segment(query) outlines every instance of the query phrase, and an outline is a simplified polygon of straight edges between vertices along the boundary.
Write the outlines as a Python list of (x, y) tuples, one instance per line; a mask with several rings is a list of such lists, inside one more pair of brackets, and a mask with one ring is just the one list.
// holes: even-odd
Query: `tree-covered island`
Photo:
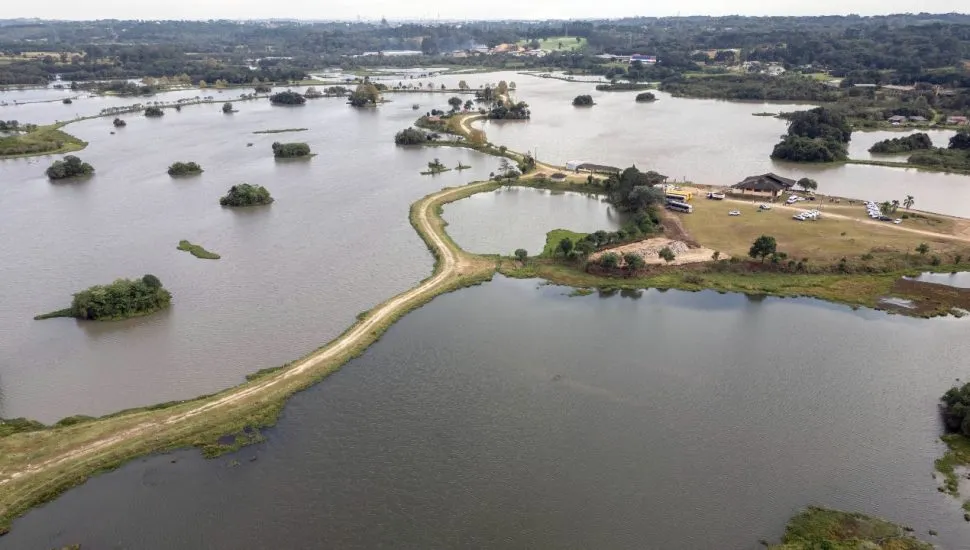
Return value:
[(272, 145), (272, 150), (275, 158), (279, 159), (307, 157), (311, 156), (311, 151), (308, 143), (296, 142), (287, 143), (275, 142)]
[(58, 317), (73, 317), (78, 319), (103, 321), (118, 320), (154, 313), (169, 306), (171, 302), (171, 293), (163, 287), (161, 281), (153, 275), (147, 274), (138, 280), (119, 279), (108, 285), (96, 285), (75, 294), (69, 308), (37, 316), (37, 320)]
[(235, 185), (230, 188), (226, 195), (220, 198), (220, 205), (230, 207), (244, 207), (271, 204), (274, 200), (267, 189), (262, 186), (243, 183), (244, 184)]
[(167, 173), (171, 176), (175, 177), (201, 174), (203, 171), (202, 167), (198, 164), (194, 162), (184, 162), (178, 161), (169, 166)]
[(47, 168), (45, 173), (50, 180), (58, 180), (83, 177), (88, 176), (93, 174), (95, 170), (90, 164), (82, 161), (79, 157), (72, 155), (66, 155), (63, 160), (55, 161), (51, 166)]

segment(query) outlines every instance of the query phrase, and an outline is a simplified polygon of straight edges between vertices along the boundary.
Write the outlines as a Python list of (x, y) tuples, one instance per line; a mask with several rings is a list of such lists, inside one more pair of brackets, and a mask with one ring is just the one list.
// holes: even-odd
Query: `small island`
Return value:
[(408, 128), (398, 132), (395, 136), (395, 145), (420, 145), (430, 141), (430, 136), (423, 131), (413, 128)]
[(422, 171), (420, 175), (434, 175), (452, 170), (443, 165), (437, 157), (434, 160), (428, 163), (428, 171)]
[(199, 245), (194, 244), (187, 240), (181, 240), (178, 245), (177, 249), (183, 251), (187, 251), (197, 258), (217, 260), (221, 258), (219, 254), (208, 251), (206, 249)]
[(274, 157), (278, 159), (297, 158), (307, 157), (311, 156), (311, 151), (309, 146), (307, 143), (295, 142), (289, 143), (273, 142), (272, 147)]
[(656, 96), (651, 92), (643, 92), (636, 95), (635, 101), (639, 103), (648, 102), (652, 102), (657, 100)]
[(45, 173), (50, 180), (58, 180), (83, 177), (93, 174), (95, 170), (90, 164), (82, 161), (79, 157), (72, 155), (66, 155), (63, 160), (56, 161), (48, 168)]
[(220, 205), (230, 207), (245, 207), (270, 204), (274, 201), (267, 189), (262, 186), (243, 183), (244, 184), (235, 185), (230, 188), (226, 195), (220, 198)]
[(231, 114), (237, 112), (237, 110), (236, 110), (231, 102), (227, 102), (223, 104), (222, 108), (222, 112), (225, 114)]
[(270, 102), (274, 105), (301, 105), (305, 104), (306, 100), (304, 96), (296, 92), (288, 90), (279, 92), (270, 96)]
[(307, 131), (309, 128), (286, 128), (282, 129), (272, 129), (256, 131), (252, 132), (254, 134), (275, 134), (279, 133), (300, 132)]
[(161, 117), (164, 115), (164, 111), (160, 108), (156, 106), (152, 106), (147, 108), (146, 108), (144, 112), (144, 116), (152, 118), (157, 117)]
[(125, 121), (124, 120), (119, 118), (115, 118), (112, 123), (115, 128), (119, 128), (124, 127), (127, 125)]
[(574, 98), (573, 103), (572, 101), (573, 106), (593, 106), (594, 104), (593, 99), (591, 95), (579, 95)]
[(357, 89), (350, 94), (348, 102), (352, 107), (362, 107), (375, 106), (382, 101), (381, 94), (381, 89), (376, 85), (366, 80), (358, 85)]
[(175, 177), (201, 174), (203, 170), (200, 165), (194, 162), (175, 162), (168, 168), (167, 173), (171, 176)]
[(868, 149), (869, 153), (882, 154), (893, 154), (909, 152), (920, 150), (927, 150), (932, 148), (933, 144), (929, 135), (922, 132), (899, 138), (893, 138), (880, 141)]
[(911, 529), (877, 518), (860, 514), (812, 506), (791, 518), (787, 526), (780, 545), (765, 544), (769, 550), (812, 550), (821, 549), (844, 550), (857, 549), (886, 550), (932, 550), (934, 546), (913, 537), (910, 533)]
[(845, 116), (831, 109), (819, 107), (806, 111), (800, 111), (788, 115), (789, 123), (787, 135), (774, 148), (771, 154), (771, 159), (797, 162), (824, 162), (845, 161), (848, 157), (847, 145), (851, 138), (851, 128)]
[(163, 287), (161, 281), (153, 275), (147, 274), (138, 280), (119, 279), (108, 285), (96, 285), (75, 294), (70, 308), (36, 316), (35, 321), (57, 317), (72, 317), (83, 320), (111, 321), (146, 315), (159, 311), (169, 306), (171, 302), (171, 293)]

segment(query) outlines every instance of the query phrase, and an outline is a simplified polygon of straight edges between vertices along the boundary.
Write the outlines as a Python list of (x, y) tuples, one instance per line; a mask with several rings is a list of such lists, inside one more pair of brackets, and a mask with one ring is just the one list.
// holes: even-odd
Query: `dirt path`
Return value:
[[(337, 360), (376, 334), (389, 322), (415, 304), (435, 294), (464, 275), (486, 272), (494, 267), (464, 256), (444, 235), (443, 226), (433, 213), (438, 205), (454, 197), (489, 185), (483, 182), (461, 187), (447, 189), (421, 199), (416, 205), (416, 225), (438, 257), (435, 274), (414, 288), (403, 293), (378, 306), (361, 322), (319, 351), (259, 383), (243, 385), (213, 400), (174, 414), (159, 413), (152, 420), (111, 430), (110, 424), (105, 426), (105, 433), (70, 448), (49, 450), (50, 458), (7, 471), (0, 471), (0, 489), (16, 482), (20, 491), (0, 490), (0, 518), (30, 492), (30, 478), (36, 477), (38, 486), (51, 485), (52, 481), (41, 476), (47, 471), (62, 468), (84, 469), (85, 463), (116, 451), (121, 460), (131, 458), (124, 449), (138, 439), (157, 441), (178, 440), (176, 436), (188, 421), (205, 414), (250, 402), (259, 405), (278, 397), (281, 391), (301, 376), (311, 380), (320, 374), (313, 369), (330, 360)], [(94, 420), (88, 426), (112, 420)]]
[[(939, 233), (931, 231), (907, 227), (902, 224), (898, 225), (892, 223), (860, 218), (832, 212), (822, 209), (822, 218), (826, 217), (851, 221), (863, 224), (872, 225), (918, 234), (941, 239), (966, 242), (970, 242), (970, 235), (959, 234), (957, 235)], [(799, 207), (782, 204), (773, 204), (771, 209), (778, 209), (796, 212), (800, 212), (810, 209), (806, 207)], [(723, 202), (727, 202), (748, 205), (755, 204), (745, 200), (725, 198)]]

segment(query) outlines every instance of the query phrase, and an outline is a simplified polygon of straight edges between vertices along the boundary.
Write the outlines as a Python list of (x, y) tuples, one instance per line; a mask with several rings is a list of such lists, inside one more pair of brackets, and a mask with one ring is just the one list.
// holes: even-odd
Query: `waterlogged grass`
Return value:
[[(949, 447), (943, 456), (935, 461), (935, 469), (943, 475), (943, 484), (939, 489), (955, 497), (959, 496), (959, 476), (956, 469), (970, 467), (970, 439), (959, 434), (948, 434), (940, 437)], [(964, 504), (964, 509), (970, 512), (970, 508), (966, 508), (969, 502)]]
[(788, 524), (781, 544), (767, 546), (774, 550), (815, 550), (819, 549), (836, 550), (880, 549), (885, 550), (932, 550), (933, 546), (911, 536), (904, 527), (881, 519), (857, 513), (852, 513), (817, 507), (811, 507), (793, 517)]
[(187, 240), (181, 240), (178, 246), (178, 250), (187, 251), (197, 258), (217, 260), (221, 258), (219, 254), (208, 251), (200, 245), (193, 244)]
[(257, 131), (254, 131), (253, 134), (273, 134), (295, 132), (299, 132), (308, 131), (308, 128), (289, 128), (285, 129), (273, 129)]

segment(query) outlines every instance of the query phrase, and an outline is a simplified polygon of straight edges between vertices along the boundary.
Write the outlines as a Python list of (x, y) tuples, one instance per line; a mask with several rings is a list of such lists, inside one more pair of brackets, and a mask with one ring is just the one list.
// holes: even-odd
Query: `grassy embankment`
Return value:
[(197, 258), (217, 260), (221, 258), (219, 254), (208, 251), (201, 246), (192, 243), (187, 240), (181, 240), (178, 245), (177, 249), (183, 251), (187, 251)]
[(67, 123), (59, 123), (51, 125), (41, 126), (30, 132), (0, 138), (0, 159), (25, 157), (43, 155), (62, 154), (75, 152), (83, 149), (89, 144), (61, 130)]
[(421, 199), (411, 207), (410, 220), (435, 257), (434, 274), (416, 287), (383, 303), (358, 317), (358, 321), (336, 339), (300, 360), (256, 373), (245, 383), (212, 395), (125, 411), (95, 419), (85, 419), (70, 425), (40, 429), (26, 421), (19, 423), (20, 428), (0, 438), (0, 533), (9, 528), (11, 521), (31, 508), (48, 501), (97, 473), (112, 469), (138, 456), (192, 446), (199, 447), (206, 456), (216, 456), (262, 440), (260, 429), (275, 423), (282, 407), (290, 396), (316, 383), (362, 352), (399, 318), (440, 294), (490, 279), (495, 267), (493, 260), (474, 256), (461, 251), (444, 232), (445, 223), (439, 216), (443, 204), (498, 187), (495, 183), (480, 183), (458, 188), (449, 188)]
[(767, 545), (770, 550), (814, 550), (818, 549), (841, 550), (857, 550), (861, 549), (882, 550), (933, 550), (933, 545), (919, 540), (910, 535), (906, 528), (881, 519), (860, 514), (815, 507), (810, 507), (791, 519), (788, 524), (781, 545)]

